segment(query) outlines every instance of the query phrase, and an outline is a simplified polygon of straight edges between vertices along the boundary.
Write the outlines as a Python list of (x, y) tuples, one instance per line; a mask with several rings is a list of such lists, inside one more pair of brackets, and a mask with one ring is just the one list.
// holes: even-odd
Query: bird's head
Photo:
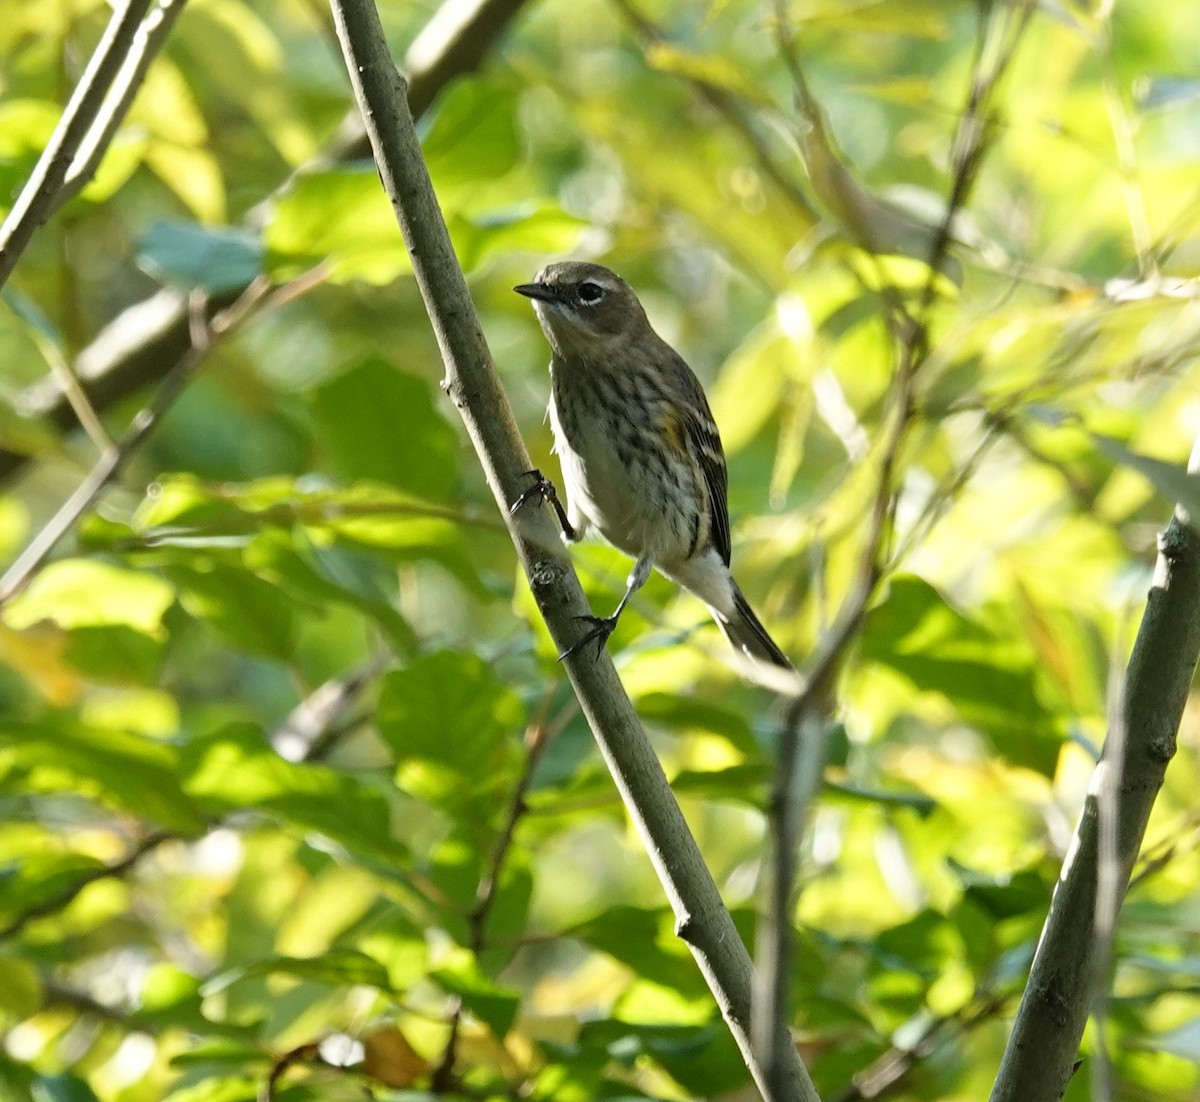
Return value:
[(600, 265), (580, 262), (560, 262), (548, 265), (537, 274), (533, 283), (518, 285), (514, 290), (532, 300), (540, 324), (554, 351), (561, 356), (586, 355), (604, 351), (615, 343), (639, 335), (649, 328), (645, 312), (632, 288), (616, 274)]

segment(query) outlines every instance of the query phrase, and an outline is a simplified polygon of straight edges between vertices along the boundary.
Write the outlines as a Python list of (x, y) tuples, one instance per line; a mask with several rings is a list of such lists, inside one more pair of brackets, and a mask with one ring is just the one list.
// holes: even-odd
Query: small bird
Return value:
[(751, 609), (730, 572), (731, 543), (727, 499), (727, 470), (718, 431), (699, 381), (684, 360), (654, 331), (633, 289), (612, 271), (592, 263), (562, 262), (543, 267), (532, 282), (513, 289), (532, 300), (537, 317), (552, 350), (550, 420), (569, 503), (564, 511), (550, 482), (535, 471), (536, 481), (512, 506), (514, 512), (535, 495), (554, 505), (567, 540), (578, 540), (592, 528), (635, 561), (624, 595), (611, 617), (586, 617), (592, 628), (562, 656), (576, 652), (593, 640), (603, 647), (630, 598), (655, 569), (703, 600), (730, 643), (751, 659), (789, 670), (794, 668)]

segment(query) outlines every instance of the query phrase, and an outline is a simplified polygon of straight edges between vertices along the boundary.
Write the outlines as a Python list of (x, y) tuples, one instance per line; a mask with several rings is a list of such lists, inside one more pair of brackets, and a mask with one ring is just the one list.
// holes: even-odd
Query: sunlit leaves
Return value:
[(391, 862), (403, 858), (405, 848), (392, 836), (389, 807), (383, 793), (347, 774), (319, 765), (286, 762), (273, 751), (259, 732), (243, 726), (229, 726), (189, 744), (183, 752), (184, 786), (190, 797), (215, 814), (244, 808), (276, 815), (306, 831), (315, 831), (366, 861)]
[(397, 780), (404, 789), (470, 818), (487, 815), (512, 775), (523, 716), (517, 697), (477, 657), (440, 651), (389, 675), (382, 686), (377, 717), (381, 733), (395, 751), (400, 763)]
[(15, 787), (35, 794), (70, 790), (148, 821), (189, 835), (197, 832), (204, 821), (198, 806), (183, 793), (177, 747), (118, 730), (85, 727), (67, 720), (47, 720), (40, 723), (8, 723), (0, 726), (0, 751), (8, 771), (17, 776)]
[(996, 750), (1012, 760), (1047, 773), (1053, 769), (1058, 753), (1059, 734), (1054, 716), (1041, 703), (1037, 689), (1034, 661), (1023, 640), (1000, 638), (951, 607), (931, 586), (913, 577), (898, 577), (890, 583), (887, 599), (871, 613), (862, 641), (862, 658), (881, 663), (905, 676), (919, 691), (937, 693), (950, 702), (962, 720), (994, 735)]
[(387, 483), (435, 501), (451, 494), (457, 481), (455, 467), (456, 439), (448, 424), (433, 406), (426, 381), (399, 372), (379, 358), (372, 357), (360, 363), (314, 390), (311, 401), (330, 449), (334, 470), (347, 481), (370, 480)]
[[(438, 381), (443, 371), (401, 236), (373, 166), (332, 153), (352, 96), (316, 8), (208, 0), (187, 10), (93, 183), (39, 231), (0, 315), (2, 447), (35, 457), (0, 505), (0, 542), (10, 559), (72, 490), (95, 454), (88, 441), (41, 416), (51, 356), (89, 373), (117, 335), (140, 348), (141, 310), (91, 342), (156, 283), (220, 296), (265, 273), (278, 286), (203, 356), (184, 397), (24, 591), (0, 609), (0, 926), (13, 929), (0, 961), (5, 1039), (0, 1095), (43, 1102), (253, 1102), (285, 1053), (349, 1033), (365, 1043), (361, 1065), (291, 1064), (275, 1085), (280, 1098), (329, 1101), (373, 1091), (427, 1092), (456, 1011), (463, 1094), (562, 1100), (706, 1097), (746, 1089), (747, 1072), (688, 952), (544, 631), (492, 496)], [(1106, 56), (1101, 11), (1037, 9), (1006, 85), (989, 154), (958, 223), (962, 280), (937, 279), (924, 332), (905, 321), (927, 287), (926, 250), (949, 193), (953, 132), (969, 89), (977, 14), (969, 7), (793, 0), (784, 6), (828, 134), (800, 114), (771, 11), (737, 0), (645, 7), (661, 36), (650, 45), (618, 4), (530, 6), (477, 66), (440, 90), (419, 126), (440, 203), (533, 461), (558, 478), (544, 417), (546, 346), (527, 307), (509, 289), (551, 258), (591, 256), (622, 271), (705, 384), (729, 457), (736, 576), (804, 668), (865, 570), (864, 548), (881, 482), (901, 489), (875, 589), (837, 680), (826, 775), (801, 846), (792, 1027), (824, 1098), (866, 1091), (871, 1062), (912, 1046), (914, 1067), (890, 1092), (917, 1100), (985, 1098), (1138, 620), (1159, 530), (1175, 500), (1200, 507), (1181, 463), (1195, 427), (1195, 91), (1178, 60), (1200, 14), (1123, 2)], [(639, 594), (609, 646), (724, 895), (746, 933), (759, 888), (775, 746), (787, 707), (735, 678), (701, 606), (658, 577)], [(1185, 903), (1196, 894), (1193, 733), (1185, 726), (1154, 825), (1156, 849), (1123, 914), (1108, 1031), (1117, 1097), (1194, 1095), (1196, 940)], [(18, 3), (1, 27), (0, 203), (11, 201), (48, 137), (108, 8)], [(140, 389), (114, 405), (97, 379), (100, 417), (118, 435), (173, 361), (153, 344), (128, 367)], [(598, 608), (615, 605), (629, 561), (596, 546), (570, 551)], [(901, 448), (889, 458), (897, 364), (923, 351)], [(400, 58), (426, 12), (384, 4), (389, 41)]]

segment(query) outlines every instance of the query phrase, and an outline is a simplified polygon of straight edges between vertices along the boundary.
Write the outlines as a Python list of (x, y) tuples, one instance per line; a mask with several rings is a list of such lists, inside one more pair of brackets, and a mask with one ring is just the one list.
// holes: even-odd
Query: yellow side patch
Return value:
[(686, 454), (687, 450), (686, 432), (683, 415), (678, 410), (666, 409), (660, 421), (659, 427), (662, 439), (672, 451), (681, 456)]

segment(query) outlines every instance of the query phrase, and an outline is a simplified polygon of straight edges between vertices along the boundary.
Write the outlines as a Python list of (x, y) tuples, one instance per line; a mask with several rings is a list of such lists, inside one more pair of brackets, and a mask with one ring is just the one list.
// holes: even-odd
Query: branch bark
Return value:
[[(1144, 615), (1125, 676), (1121, 707), (1115, 716), (1054, 895), (1028, 981), (993, 1089), (990, 1102), (1059, 1102), (1076, 1070), (1078, 1048), (1095, 994), (1108, 980), (1100, 966), (1107, 959), (1112, 923), (1099, 888), (1103, 874), (1114, 887), (1113, 913), (1123, 900), (1154, 801), (1176, 747), (1176, 735), (1200, 654), (1200, 539), (1180, 507), (1160, 539), (1157, 564)], [(1200, 437), (1188, 468), (1200, 472)], [(1102, 827), (1110, 827), (1114, 845), (1102, 847)]]
[[(447, 370), (443, 386), (464, 419), (497, 502), (509, 522), (510, 533), (535, 598), (557, 645), (565, 650), (579, 635), (573, 618), (588, 612), (581, 588), (546, 510), (527, 508), (517, 519), (509, 516), (509, 506), (528, 485), (529, 460), (496, 372), (427, 173), (407, 101), (405, 83), (389, 56), (377, 12), (371, 0), (332, 0), (337, 33), (384, 185), (395, 210)], [(627, 809), (650, 856), (677, 919), (677, 932), (690, 947), (760, 1090), (775, 1102), (816, 1102), (818, 1096), (790, 1040), (786, 1093), (770, 1094), (749, 1040), (753, 967), (609, 657), (588, 653), (566, 659), (566, 671)]]
[(51, 139), (0, 229), (0, 288), (4, 285), (34, 234), (60, 202), (60, 194), (70, 168), (107, 100), (152, 0), (126, 0), (124, 7), (114, 13), (66, 107)]

